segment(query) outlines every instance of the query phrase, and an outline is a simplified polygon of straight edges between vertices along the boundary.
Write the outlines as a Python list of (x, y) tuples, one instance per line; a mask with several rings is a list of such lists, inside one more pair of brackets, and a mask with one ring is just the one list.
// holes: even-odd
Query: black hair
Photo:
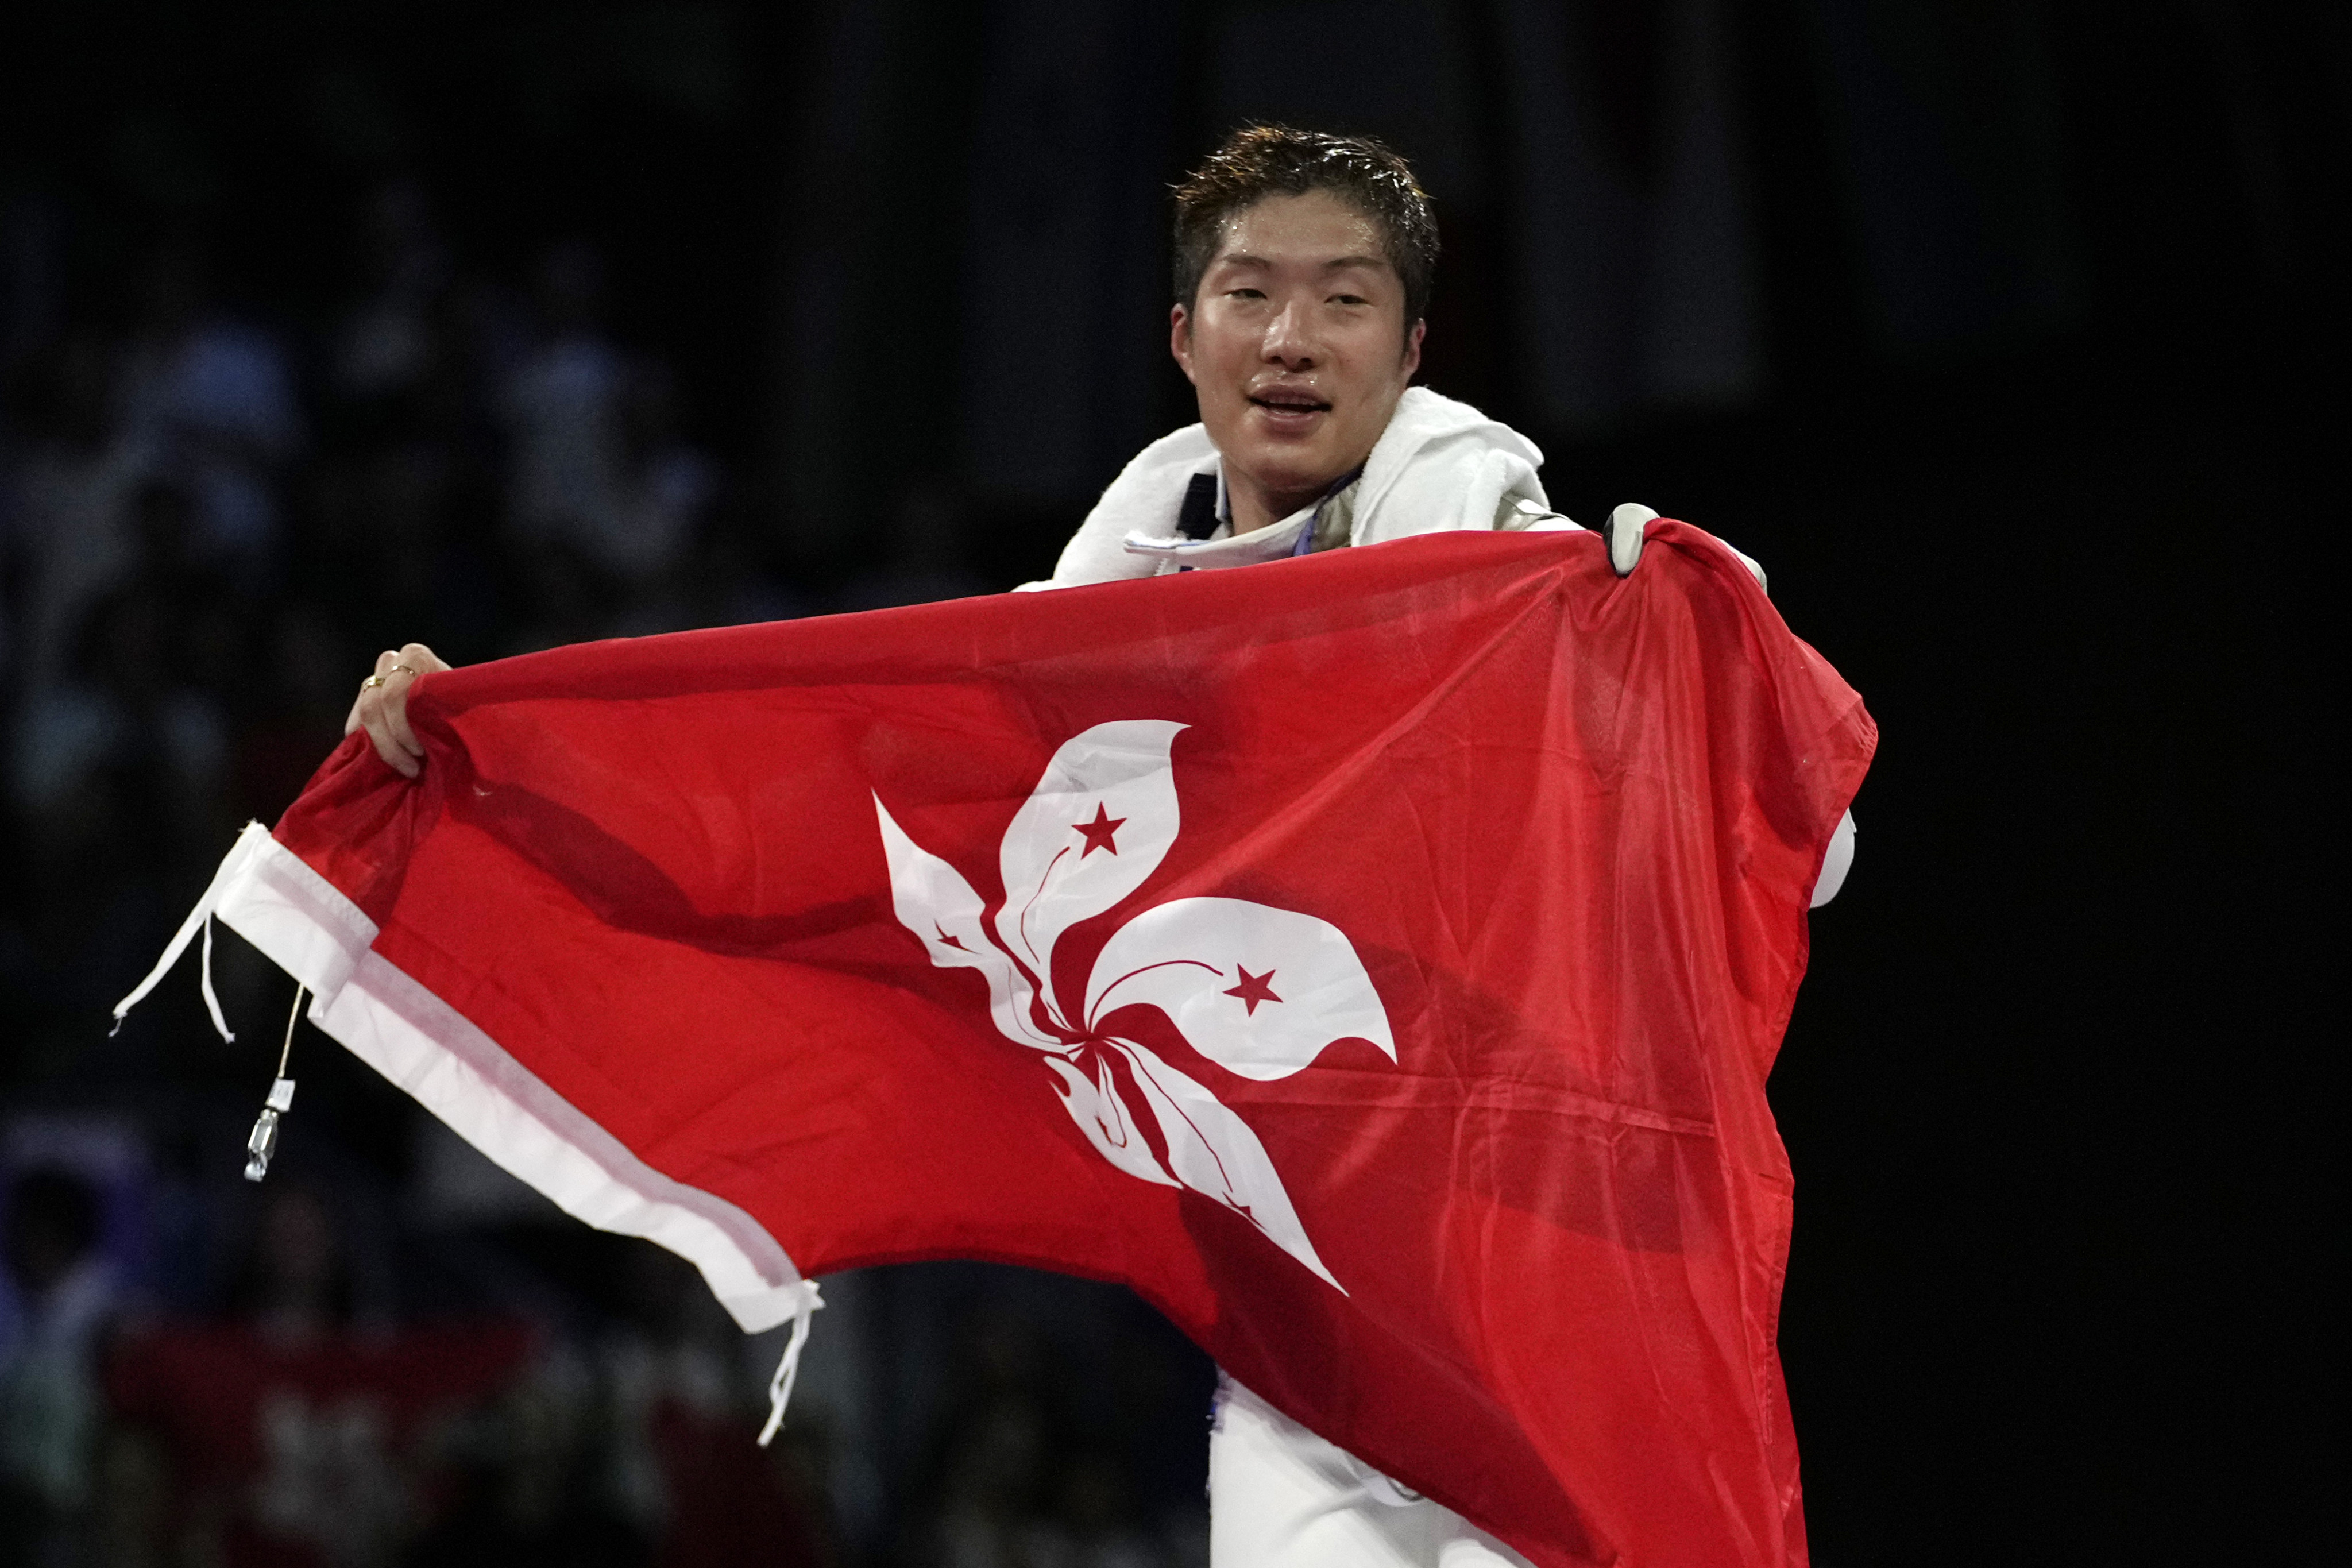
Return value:
[(1173, 284), (1176, 303), (1192, 310), (1202, 276), (1216, 255), (1226, 219), (1269, 195), (1329, 190), (1360, 208), (1381, 228), (1386, 256), (1404, 288), (1406, 330), (1427, 312), (1440, 239), (1431, 203), (1403, 156), (1375, 138), (1301, 131), (1277, 124), (1255, 124), (1240, 129), (1175, 189)]

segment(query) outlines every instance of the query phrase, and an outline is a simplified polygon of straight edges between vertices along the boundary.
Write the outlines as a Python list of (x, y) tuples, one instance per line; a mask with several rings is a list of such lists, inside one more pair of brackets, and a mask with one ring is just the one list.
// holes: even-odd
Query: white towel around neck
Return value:
[[(1542, 517), (1538, 526), (1575, 527), (1551, 512), (1538, 473), (1543, 455), (1528, 438), (1469, 405), (1419, 386), (1407, 389), (1356, 483), (1348, 542), (1356, 546), (1434, 531), (1495, 529), (1499, 516)], [(1152, 575), (1177, 563), (1202, 567), (1245, 564), (1290, 552), (1313, 508), (1264, 529), (1225, 540), (1200, 542), (1181, 539), (1177, 520), (1192, 477), (1220, 472), (1220, 456), (1200, 424), (1164, 436), (1139, 453), (1112, 483), (1062, 552), (1052, 579), (1027, 587), (1062, 586)]]

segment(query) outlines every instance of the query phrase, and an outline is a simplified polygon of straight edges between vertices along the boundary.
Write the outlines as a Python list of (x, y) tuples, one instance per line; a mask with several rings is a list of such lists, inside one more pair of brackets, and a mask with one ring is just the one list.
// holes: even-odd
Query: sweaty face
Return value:
[(1267, 197), (1226, 220), (1218, 252), (1204, 273), (1192, 308), (1173, 310), (1171, 349), (1197, 392), (1202, 420), (1222, 456), (1237, 531), (1263, 527), (1313, 501), (1330, 482), (1365, 461), (1418, 366), (1422, 324), (1405, 331), (1403, 286), (1386, 258), (1375, 220), (1332, 192)]

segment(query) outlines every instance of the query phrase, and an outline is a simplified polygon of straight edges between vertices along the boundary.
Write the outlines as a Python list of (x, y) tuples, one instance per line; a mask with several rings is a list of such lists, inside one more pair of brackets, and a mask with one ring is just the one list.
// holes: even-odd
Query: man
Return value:
[[(1045, 589), (1185, 570), (1230, 567), (1449, 529), (1575, 529), (1549, 507), (1536, 472), (1542, 456), (1531, 442), (1466, 405), (1414, 386), (1438, 239), (1428, 201), (1402, 157), (1374, 141), (1258, 126), (1238, 132), (1178, 190), (1171, 351), (1195, 387), (1202, 421), (1150, 445), (1118, 477), (1065, 550)], [(1527, 1560), (1446, 1508), (1414, 1496), (1227, 1379), (1221, 1385), (1211, 1451), (1213, 1559), (1219, 1564), (1312, 1568), (1476, 1568)], [(415, 777), (423, 753), (403, 716), (405, 690), (420, 674), (446, 667), (420, 644), (382, 655), (346, 729), (366, 728), (386, 763)], [(1852, 852), (1851, 821), (1841, 825), (1813, 902), (1832, 894)], [(1639, 518), (1610, 541), (1621, 573), (1638, 559)]]
[[(1409, 386), (1417, 369), (1438, 237), (1427, 203), (1402, 160), (1375, 144), (1259, 127), (1238, 134), (1179, 191), (1171, 352), (1196, 388), (1202, 423), (1152, 445), (1128, 468), (1063, 554), (1054, 583), (1095, 581), (1190, 565), (1230, 564), (1448, 527), (1524, 527), (1550, 515), (1534, 471), (1541, 458), (1531, 444), (1465, 406)], [(1123, 537), (1138, 525), (1145, 535), (1185, 532), (1220, 547), (1189, 551)], [(1192, 517), (1163, 517), (1171, 500), (1193, 501)], [(1392, 493), (1397, 479), (1422, 480)]]

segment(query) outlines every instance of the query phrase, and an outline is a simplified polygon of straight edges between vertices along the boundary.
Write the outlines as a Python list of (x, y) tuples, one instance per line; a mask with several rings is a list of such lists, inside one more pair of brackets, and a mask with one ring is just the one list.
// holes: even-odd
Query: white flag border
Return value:
[(773, 1329), (817, 1306), (815, 1284), (803, 1279), (786, 1251), (751, 1215), (730, 1202), (657, 1173), (524, 1067), (470, 1020), (373, 950), (375, 923), (324, 878), (255, 822), (246, 828), (215, 880), (216, 916), (313, 993), (311, 1022), (415, 1099), (487, 1157), (583, 1222), (602, 1230), (649, 1239), (693, 1263), (722, 1306), (747, 1334)]

